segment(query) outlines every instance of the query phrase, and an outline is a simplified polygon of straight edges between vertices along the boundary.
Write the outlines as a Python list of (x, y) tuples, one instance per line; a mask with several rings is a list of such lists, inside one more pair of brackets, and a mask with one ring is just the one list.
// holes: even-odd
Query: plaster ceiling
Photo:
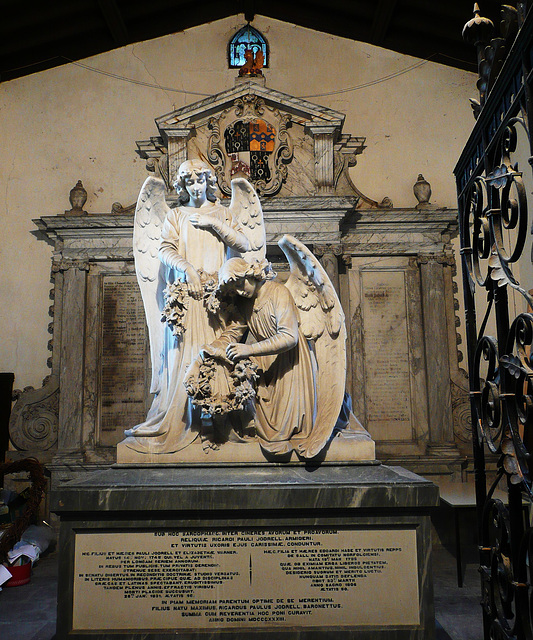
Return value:
[[(476, 54), (472, 47), (463, 42), (461, 35), (462, 27), (472, 16), (473, 0), (310, 0), (203, 0), (56, 0), (52, 2), (28, 3), (12, 0), (3, 0), (0, 30), (0, 81), (5, 81), (100, 53), (129, 44), (170, 34), (211, 21), (242, 13), (249, 19), (258, 14), (335, 35), (363, 42), (470, 71), (476, 71)], [(498, 24), (500, 3), (496, 0), (481, 0), (482, 14)]]

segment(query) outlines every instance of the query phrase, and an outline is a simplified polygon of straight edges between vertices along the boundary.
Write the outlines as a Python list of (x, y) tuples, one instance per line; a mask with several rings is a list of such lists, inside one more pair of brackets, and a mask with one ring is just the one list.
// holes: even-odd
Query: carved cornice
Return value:
[[(353, 196), (266, 197), (262, 201), (268, 243), (273, 244), (286, 232), (297, 236), (304, 242), (322, 245), (342, 246), (342, 252), (351, 255), (363, 255), (371, 253), (377, 255), (422, 254), (443, 254), (450, 240), (457, 232), (457, 211), (452, 209), (419, 210), (413, 209), (356, 209), (359, 199)], [(89, 262), (113, 260), (132, 260), (131, 242), (133, 231), (133, 210), (128, 207), (128, 212), (115, 215), (103, 214), (92, 214), (81, 217), (67, 217), (63, 216), (43, 217), (34, 221), (43, 234), (56, 244), (56, 249), (63, 262), (56, 257), (53, 269), (55, 273), (69, 268), (88, 269)], [(170, 207), (176, 205), (176, 197), (170, 197), (166, 199)], [(224, 199), (223, 204), (228, 205), (229, 201)], [(80, 241), (85, 248), (80, 249)]]
[(57, 232), (75, 231), (81, 229), (88, 229), (133, 228), (133, 209), (132, 213), (122, 214), (96, 213), (81, 217), (45, 216), (33, 220), (35, 225), (52, 239), (54, 239)]
[(312, 120), (315, 124), (331, 125), (341, 128), (345, 119), (345, 115), (329, 108), (314, 104), (304, 99), (295, 97), (270, 88), (261, 86), (253, 82), (249, 81), (238, 83), (235, 87), (183, 107), (156, 119), (156, 123), (161, 133), (169, 129), (188, 127), (193, 128), (201, 123), (206, 122), (208, 118), (231, 106), (235, 100), (247, 96), (256, 96), (264, 101), (265, 105), (290, 113), (295, 121), (303, 124)]
[(401, 226), (404, 230), (420, 230), (451, 234), (458, 233), (457, 209), (442, 208), (429, 210), (420, 210), (408, 208), (389, 208), (380, 210), (372, 209), (357, 209), (346, 221), (345, 230), (365, 228), (371, 230), (382, 231), (384, 227), (397, 228)]
[(72, 217), (64, 216), (46, 216), (32, 220), (44, 237), (55, 246), (57, 250), (64, 252), (64, 246), (71, 240), (77, 240), (82, 238), (86, 241), (92, 240), (94, 245), (103, 246), (122, 238), (131, 238), (133, 234), (133, 219), (134, 207), (129, 207), (122, 211), (128, 211), (128, 213), (106, 213)]
[(280, 211), (300, 211), (302, 216), (306, 215), (308, 211), (335, 212), (343, 212), (344, 216), (353, 211), (357, 203), (358, 199), (353, 196), (312, 196), (308, 197), (296, 197), (265, 199), (262, 203), (263, 212)]
[(334, 146), (334, 151), (350, 158), (353, 156), (353, 159), (349, 160), (349, 166), (355, 166), (355, 157), (363, 152), (366, 147), (365, 144), (366, 138), (359, 136), (353, 136), (349, 134), (342, 134)]

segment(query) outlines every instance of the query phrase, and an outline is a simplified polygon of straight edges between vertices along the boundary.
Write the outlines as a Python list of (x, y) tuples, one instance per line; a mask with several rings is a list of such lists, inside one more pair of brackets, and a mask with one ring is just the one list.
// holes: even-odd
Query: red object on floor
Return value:
[(16, 566), (8, 566), (6, 567), (12, 576), (9, 580), (2, 585), (4, 587), (13, 587), (20, 586), (26, 584), (31, 581), (30, 580), (32, 563), (28, 562), (22, 565)]

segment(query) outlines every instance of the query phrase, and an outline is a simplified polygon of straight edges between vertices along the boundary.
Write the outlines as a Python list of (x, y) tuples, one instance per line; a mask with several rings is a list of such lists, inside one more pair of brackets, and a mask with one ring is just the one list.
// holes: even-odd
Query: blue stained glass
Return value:
[(268, 45), (263, 35), (256, 29), (250, 25), (246, 25), (235, 34), (231, 40), (228, 47), (229, 65), (230, 68), (240, 68), (246, 63), (245, 54), (246, 49), (251, 49), (255, 54), (258, 50), (262, 50), (264, 59), (263, 66), (268, 67), (269, 60), (268, 57)]

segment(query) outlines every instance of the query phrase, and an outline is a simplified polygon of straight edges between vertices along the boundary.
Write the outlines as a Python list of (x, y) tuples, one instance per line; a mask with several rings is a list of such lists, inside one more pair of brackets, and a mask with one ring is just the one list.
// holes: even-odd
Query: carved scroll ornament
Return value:
[(56, 444), (58, 432), (59, 396), (59, 384), (56, 376), (52, 375), (45, 379), (43, 386), (39, 390), (29, 386), (22, 391), (18, 390), (13, 393), (16, 401), (11, 413), (9, 431), (11, 441), (16, 448), (23, 451), (48, 450)]

